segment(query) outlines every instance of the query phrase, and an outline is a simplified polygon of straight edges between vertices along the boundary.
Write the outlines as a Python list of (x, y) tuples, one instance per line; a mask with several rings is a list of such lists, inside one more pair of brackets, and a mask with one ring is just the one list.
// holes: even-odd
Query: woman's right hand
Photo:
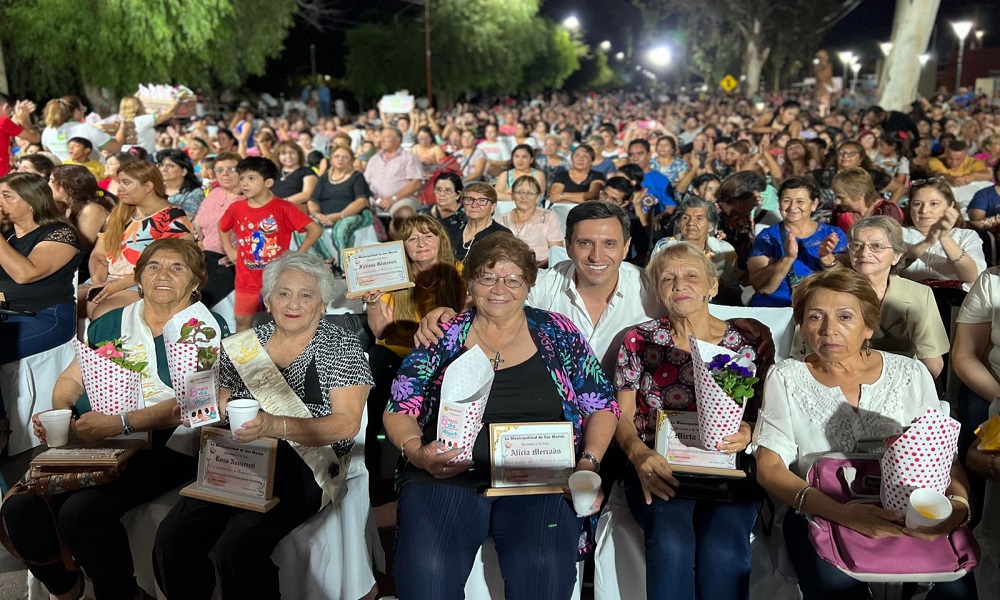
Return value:
[(677, 494), (674, 488), (679, 487), (679, 483), (674, 477), (668, 461), (663, 455), (647, 447), (632, 457), (631, 461), (635, 468), (642, 488), (646, 504), (651, 504), (654, 495), (667, 502)]
[(900, 518), (895, 512), (870, 504), (852, 504), (842, 506), (844, 515), (836, 521), (870, 538), (875, 539), (890, 537), (899, 537), (905, 535), (903, 527), (900, 523)]
[(415, 346), (428, 348), (444, 338), (444, 330), (438, 325), (449, 321), (457, 314), (453, 309), (446, 307), (440, 307), (428, 312), (421, 321), (418, 330), (414, 336)]
[(47, 445), (46, 432), (45, 428), (40, 419), (39, 414), (34, 414), (31, 419), (33, 430), (34, 435), (40, 440), (43, 445)]
[(120, 279), (115, 281), (105, 284), (95, 296), (89, 301), (95, 304), (99, 304), (114, 294), (126, 289), (132, 285), (132, 281), (129, 279)]
[(447, 464), (462, 453), (464, 449), (458, 448), (443, 452), (444, 446), (442, 442), (436, 440), (420, 447), (416, 452), (408, 455), (410, 462), (415, 466), (427, 472), (436, 478), (441, 479), (452, 477), (470, 468), (472, 461), (461, 462), (454, 464)]

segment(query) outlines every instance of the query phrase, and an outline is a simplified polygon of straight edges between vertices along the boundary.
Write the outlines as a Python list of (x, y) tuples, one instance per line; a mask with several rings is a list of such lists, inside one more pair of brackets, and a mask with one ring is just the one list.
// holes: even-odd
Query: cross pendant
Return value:
[(497, 371), (499, 368), (499, 364), (505, 362), (505, 361), (500, 358), (500, 354), (498, 351), (493, 360), (491, 361), (493, 365), (494, 371)]

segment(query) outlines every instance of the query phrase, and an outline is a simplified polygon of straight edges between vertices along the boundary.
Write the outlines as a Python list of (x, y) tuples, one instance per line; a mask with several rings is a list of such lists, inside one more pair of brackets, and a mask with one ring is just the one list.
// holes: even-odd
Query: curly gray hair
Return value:
[(262, 297), (268, 301), (281, 275), (287, 271), (298, 271), (316, 278), (321, 298), (326, 306), (332, 302), (335, 296), (335, 279), (329, 267), (320, 256), (291, 251), (285, 253), (267, 265), (263, 272)]

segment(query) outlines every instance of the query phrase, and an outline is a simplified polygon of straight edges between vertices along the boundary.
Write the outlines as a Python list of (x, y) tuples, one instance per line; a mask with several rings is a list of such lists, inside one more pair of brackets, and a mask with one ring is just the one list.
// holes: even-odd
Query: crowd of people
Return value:
[[(233, 315), (216, 315), (220, 331), (263, 351), (287, 382), (288, 402), (305, 407), (302, 418), (264, 412), (235, 432), (236, 440), (276, 437), (279, 507), (264, 514), (183, 498), (160, 525), (153, 554), (157, 584), (169, 598), (248, 597), (278, 597), (278, 573), (269, 556), (282, 537), (338, 497), (338, 469), (316, 469), (302, 448), (319, 448), (334, 466), (349, 452), (367, 409), (365, 463), (375, 483), (384, 480), (379, 433), (401, 452), (392, 496), (399, 499), (394, 575), (400, 599), (461, 598), (476, 553), (488, 536), (494, 539), (509, 598), (570, 598), (578, 562), (589, 556), (604, 491), (584, 515), (560, 495), (489, 497), (489, 423), (571, 422), (579, 470), (599, 471), (607, 485), (619, 480), (645, 541), (647, 595), (659, 598), (748, 598), (750, 585), (751, 535), (765, 494), (794, 509), (779, 514), (803, 598), (868, 598), (867, 587), (821, 559), (809, 541), (808, 514), (877, 538), (907, 536), (931, 540), (977, 523), (988, 510), (985, 487), (1000, 478), (999, 456), (981, 451), (974, 432), (1000, 394), (1000, 304), (995, 235), (1000, 233), (1000, 100), (962, 92), (917, 100), (904, 113), (842, 102), (821, 109), (806, 95), (774, 93), (751, 102), (731, 96), (652, 95), (625, 92), (460, 104), (451, 109), (308, 119), (303, 112), (259, 119), (248, 105), (212, 118), (146, 110), (136, 96), (122, 99), (117, 123), (105, 129), (89, 123), (87, 106), (74, 95), (51, 100), (44, 107), (0, 96), (0, 285), (9, 309), (26, 312), (0, 322), (0, 364), (55, 348), (77, 335), (77, 319), (89, 318), (89, 342), (116, 339), (153, 348), (143, 377), (156, 392), (141, 410), (114, 416), (91, 411), (76, 361), (59, 377), (51, 404), (76, 411), (75, 434), (89, 442), (136, 430), (153, 432), (153, 445), (111, 484), (62, 495), (53, 514), (41, 499), (20, 497), (3, 511), (3, 526), (34, 575), (57, 598), (79, 598), (84, 576), (61, 562), (44, 562), (65, 546), (93, 582), (97, 599), (150, 597), (137, 585), (122, 514), (194, 477), (194, 460), (167, 445), (182, 421), (174, 411), (162, 331), (166, 321), (195, 303), (212, 309), (231, 296)], [(852, 453), (863, 438), (893, 436), (942, 399), (951, 400), (963, 429), (948, 488), (953, 515), (932, 529), (908, 529), (897, 514), (864, 504), (840, 504), (807, 484), (809, 465), (822, 453)], [(689, 335), (753, 361), (761, 380), (737, 432), (714, 450), (756, 458), (753, 480), (727, 500), (690, 493), (654, 443), (659, 411), (697, 411)], [(340, 253), (364, 241), (402, 241), (413, 287), (364, 294), (360, 313), (375, 343), (364, 349), (356, 335), (323, 319), (344, 271)], [(442, 382), (450, 363), (476, 345), (489, 357), (495, 372), (483, 423), (467, 461), (436, 439)], [(776, 356), (771, 331), (754, 316), (759, 307), (790, 307), (796, 328), (791, 357)], [(224, 347), (220, 361), (221, 403), (260, 396)], [(933, 587), (930, 598), (974, 598), (975, 574)], [(719, 319), (711, 306), (739, 307), (742, 318)], [(944, 395), (952, 373), (960, 384), (956, 399)], [(45, 442), (45, 427), (35, 414), (34, 433)]]

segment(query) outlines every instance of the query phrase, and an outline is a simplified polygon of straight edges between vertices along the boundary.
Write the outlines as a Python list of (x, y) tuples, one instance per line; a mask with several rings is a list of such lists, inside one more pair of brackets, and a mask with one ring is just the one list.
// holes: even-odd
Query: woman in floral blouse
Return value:
[[(619, 412), (610, 384), (581, 332), (564, 316), (523, 306), (538, 273), (533, 251), (510, 233), (494, 233), (473, 246), (466, 259), (463, 274), (475, 308), (456, 317), (447, 325), (444, 339), (429, 348), (418, 347), (406, 357), (395, 381), (383, 420), (388, 436), (404, 455), (396, 474), (399, 485), (399, 532), (394, 573), (402, 599), (462, 599), (475, 554), (489, 535), (494, 538), (508, 597), (523, 599), (569, 598), (575, 583), (577, 554), (587, 547), (583, 519), (577, 516), (561, 494), (485, 497), (480, 492), (490, 485), (490, 423), (565, 421), (572, 423), (578, 459), (575, 469), (596, 471), (613, 435)], [(464, 451), (460, 448), (448, 451), (436, 439), (438, 409), (443, 378), (448, 366), (466, 350), (478, 345), (492, 362), (495, 373), (480, 431), (471, 449), (472, 460), (453, 461)], [(600, 495), (590, 513), (600, 509)]]
[[(718, 293), (719, 285), (714, 266), (701, 250), (684, 241), (666, 248), (654, 256), (647, 269), (650, 281), (667, 311), (668, 317), (640, 324), (626, 333), (615, 373), (615, 387), (622, 414), (615, 437), (629, 460), (624, 479), (626, 497), (630, 508), (644, 532), (646, 553), (646, 593), (648, 598), (748, 598), (749, 592), (750, 558), (749, 534), (757, 516), (756, 501), (741, 499), (725, 502), (691, 499), (675, 477), (666, 458), (653, 448), (658, 410), (697, 411), (689, 337), (720, 346), (754, 361), (761, 379), (774, 356), (769, 331), (754, 320), (722, 321), (708, 312), (708, 302)], [(730, 454), (744, 451), (750, 443), (758, 393), (749, 403), (738, 433), (728, 437), (717, 449)]]

